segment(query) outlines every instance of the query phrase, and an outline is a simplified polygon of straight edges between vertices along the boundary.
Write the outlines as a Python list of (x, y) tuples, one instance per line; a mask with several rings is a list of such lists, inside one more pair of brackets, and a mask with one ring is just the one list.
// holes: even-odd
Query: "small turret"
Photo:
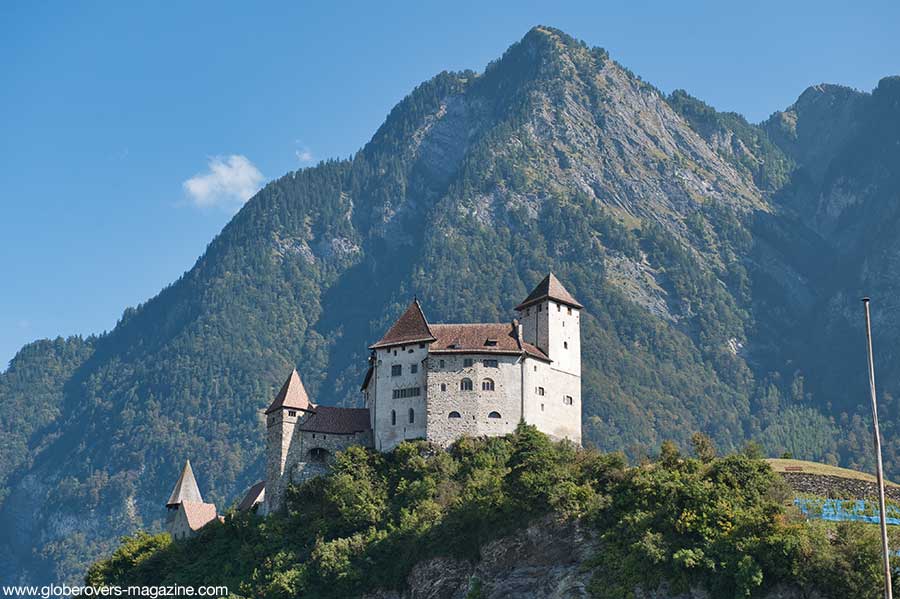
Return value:
[(203, 500), (194, 476), (190, 461), (188, 458), (168, 500), (166, 506), (170, 510), (176, 510), (184, 501), (202, 503)]
[(281, 389), (265, 412), (267, 429), (266, 466), (266, 494), (265, 507), (267, 512), (280, 510), (284, 488), (285, 469), (289, 452), (294, 438), (294, 431), (298, 422), (306, 413), (311, 412), (314, 407), (309, 400), (307, 393), (296, 369), (293, 369)]
[(217, 510), (214, 504), (204, 503), (189, 460), (187, 460), (166, 504), (168, 512), (166, 527), (173, 539), (182, 539), (192, 536), (204, 526), (217, 518)]

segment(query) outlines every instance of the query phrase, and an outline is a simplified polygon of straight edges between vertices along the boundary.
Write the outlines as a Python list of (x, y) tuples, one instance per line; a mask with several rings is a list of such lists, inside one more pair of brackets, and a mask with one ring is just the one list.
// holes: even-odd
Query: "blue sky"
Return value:
[(320, 2), (263, 3), (239, 2), (2, 2), (0, 8), (0, 371), (25, 342), (58, 335), (99, 333), (112, 328), (125, 308), (147, 300), (190, 267), (248, 194), (266, 181), (325, 158), (349, 156), (368, 140), (394, 104), (416, 85), (442, 70), (481, 69), (536, 24), (552, 25), (599, 47), (665, 92), (681, 87), (720, 109), (739, 111), (754, 122), (791, 103), (809, 84), (837, 82), (868, 91), (885, 75), (900, 74), (900, 3), (894, 2), (628, 2), (518, 2)]

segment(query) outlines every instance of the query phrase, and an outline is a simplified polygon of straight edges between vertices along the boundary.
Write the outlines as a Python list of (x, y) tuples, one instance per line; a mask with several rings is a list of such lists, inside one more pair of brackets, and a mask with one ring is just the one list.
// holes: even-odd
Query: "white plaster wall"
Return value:
[[(525, 421), (557, 440), (568, 439), (578, 444), (581, 444), (581, 377), (556, 370), (551, 364), (528, 357), (524, 362), (525, 374)], [(568, 395), (574, 399), (571, 405), (565, 404), (564, 398)], [(544, 388), (544, 396), (539, 395), (538, 388)]]
[[(430, 354), (428, 361), (427, 387), (428, 391), (427, 412), (427, 440), (446, 447), (461, 436), (495, 436), (507, 434), (514, 430), (521, 417), (521, 357), (516, 355), (454, 354)], [(468, 377), (473, 383), (473, 391), (461, 391), (459, 382)], [(482, 383), (487, 377), (494, 381), (494, 391), (482, 391)], [(498, 367), (487, 367), (482, 363), (485, 359), (498, 361)], [(459, 412), (461, 417), (457, 419), (449, 419), (449, 414), (454, 411)], [(495, 419), (487, 416), (496, 410), (502, 417)], [(472, 366), (464, 367), (465, 358), (473, 359)]]
[[(371, 402), (375, 448), (382, 451), (387, 451), (406, 439), (424, 438), (426, 435), (425, 410), (426, 384), (426, 368), (423, 362), (428, 354), (428, 344), (416, 344), (392, 347), (377, 350), (374, 380), (375, 398)], [(393, 399), (393, 389), (421, 387), (420, 397)], [(402, 365), (402, 375), (395, 377), (391, 375), (391, 367), (396, 364)], [(412, 364), (418, 364), (418, 373), (412, 374), (410, 368)], [(408, 415), (411, 408), (414, 412), (414, 422), (410, 424)], [(392, 424), (391, 415), (393, 409), (396, 413), (396, 424)]]
[(579, 376), (581, 375), (580, 329), (580, 310), (550, 301), (547, 307), (549, 356), (553, 362), (553, 367), (558, 370)]

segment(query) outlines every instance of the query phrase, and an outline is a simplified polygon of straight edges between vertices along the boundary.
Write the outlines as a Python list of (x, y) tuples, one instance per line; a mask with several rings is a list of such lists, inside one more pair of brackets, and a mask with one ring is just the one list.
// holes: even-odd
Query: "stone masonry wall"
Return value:
[[(873, 482), (834, 476), (821, 475), (798, 472), (779, 472), (791, 488), (800, 493), (808, 493), (828, 498), (843, 499), (872, 499), (877, 500), (878, 494), (877, 484)], [(894, 501), (900, 502), (900, 486), (887, 485), (885, 489), (885, 497)]]
[[(437, 445), (446, 446), (462, 436), (498, 436), (513, 432), (521, 417), (521, 358), (515, 355), (481, 354), (431, 354), (427, 364), (427, 439)], [(461, 391), (460, 383), (465, 378), (471, 379), (472, 391)], [(495, 385), (493, 391), (483, 391), (482, 384), (485, 379), (491, 379)], [(497, 367), (483, 365), (485, 359), (498, 361)], [(460, 418), (448, 418), (452, 412), (460, 413)], [(466, 358), (472, 360), (472, 366), (464, 366)], [(489, 418), (492, 412), (498, 413), (501, 418)]]

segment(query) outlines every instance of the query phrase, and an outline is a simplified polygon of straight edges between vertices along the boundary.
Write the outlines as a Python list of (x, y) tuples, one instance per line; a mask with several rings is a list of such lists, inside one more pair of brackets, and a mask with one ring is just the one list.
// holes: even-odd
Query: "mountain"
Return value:
[(757, 438), (769, 452), (863, 468), (869, 467), (859, 295), (873, 295), (888, 474), (900, 476), (900, 442), (891, 438), (900, 423), (893, 307), (899, 265), (896, 234), (900, 121), (898, 78), (885, 78), (871, 95), (831, 85), (807, 89), (794, 105), (757, 126), (732, 113), (720, 113), (682, 91), (666, 96), (608, 56), (548, 27), (536, 27), (482, 72), (442, 73), (418, 87), (392, 110), (369, 143), (350, 159), (328, 161), (274, 180), (252, 198), (213, 241), (191, 270), (144, 305), (126, 311), (113, 331), (99, 337), (31, 343), (0, 376), (0, 432), (13, 449), (0, 452), (0, 530), (0, 580), (78, 580), (89, 562), (113, 549), (114, 539), (137, 528), (159, 528), (163, 501), (185, 458), (190, 458), (205, 498), (226, 506), (262, 475), (263, 409), (293, 366), (299, 370), (312, 399), (327, 405), (356, 405), (369, 345), (416, 294), (431, 322), (509, 320), (516, 303), (551, 270), (586, 307), (582, 327), (585, 442), (641, 459), (668, 438), (684, 445), (693, 431), (707, 432), (724, 451)]

